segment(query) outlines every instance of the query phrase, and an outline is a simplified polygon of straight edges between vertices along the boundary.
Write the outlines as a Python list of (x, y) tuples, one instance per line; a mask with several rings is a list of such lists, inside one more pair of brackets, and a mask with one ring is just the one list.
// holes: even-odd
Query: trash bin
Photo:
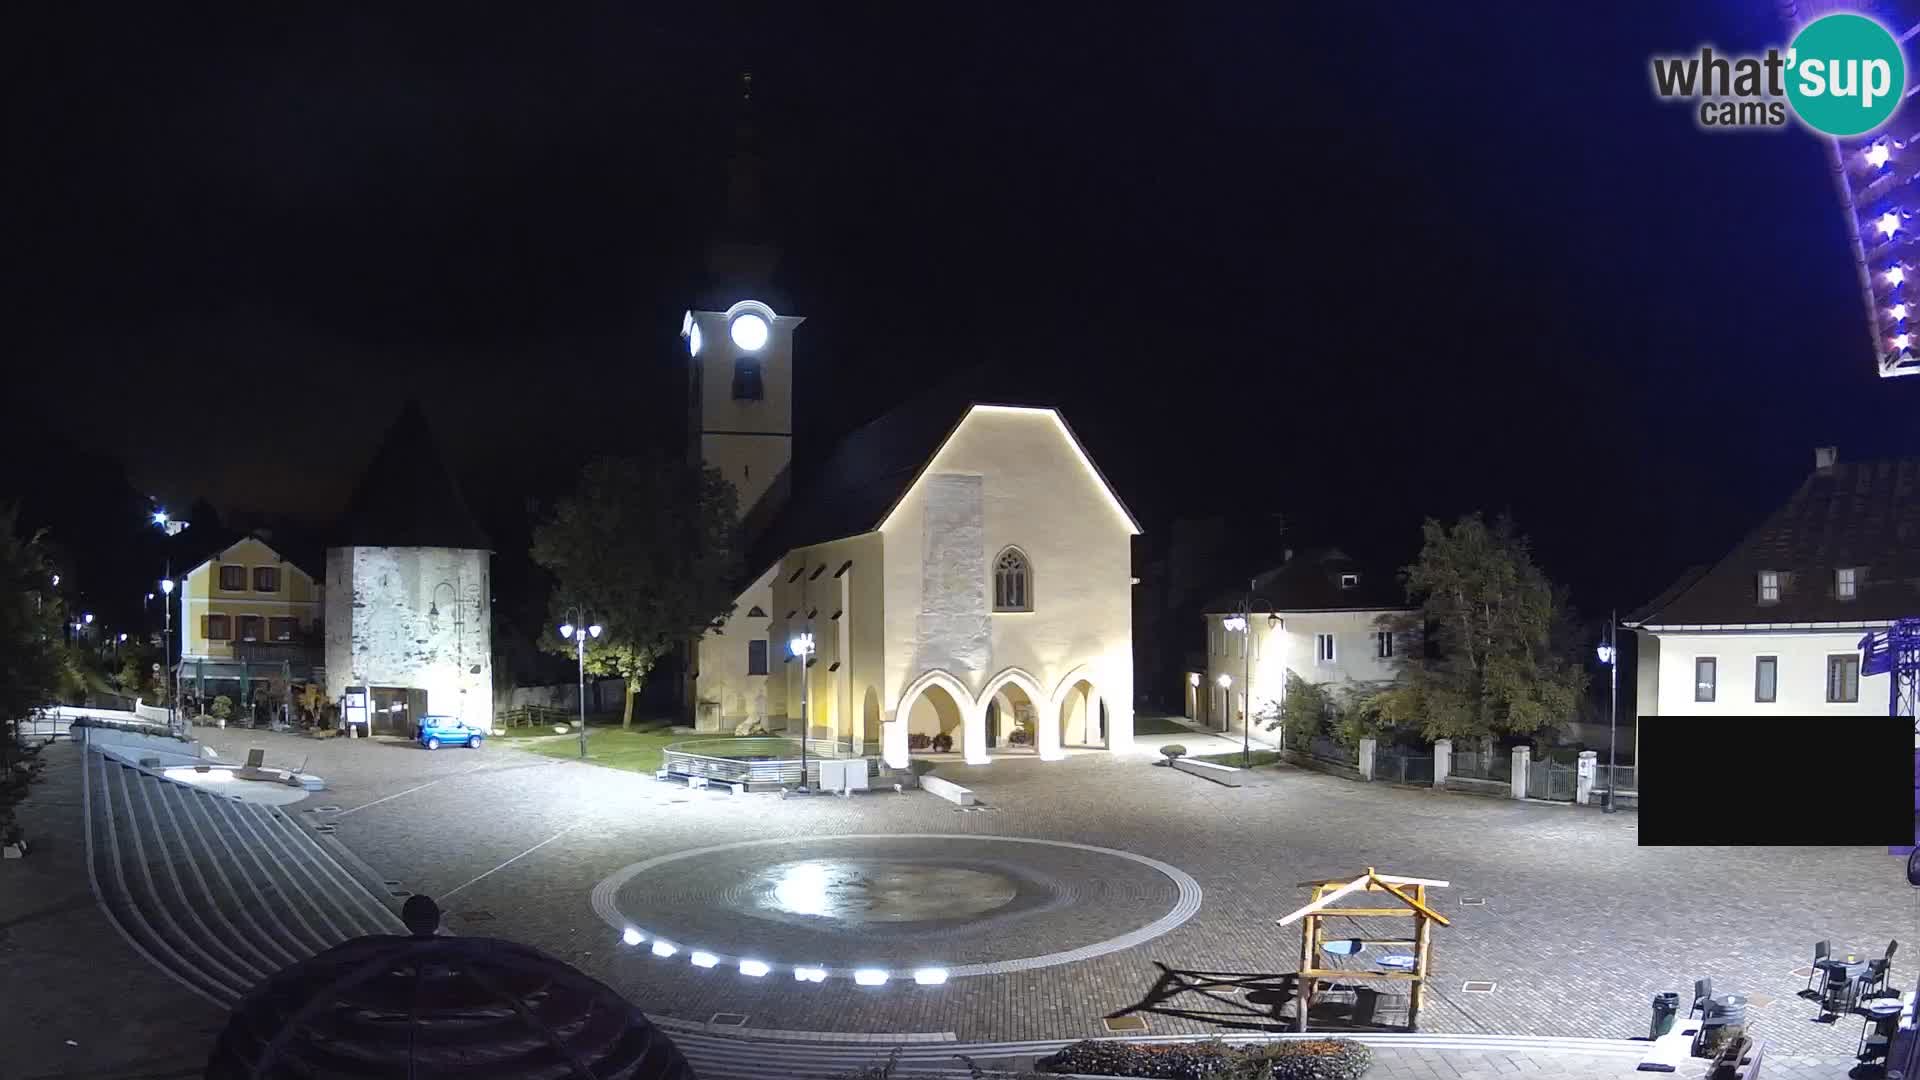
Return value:
[(1677, 993), (1668, 992), (1655, 995), (1652, 1001), (1652, 1015), (1649, 1032), (1649, 1039), (1656, 1039), (1670, 1033), (1675, 1023), (1678, 1011), (1679, 997)]

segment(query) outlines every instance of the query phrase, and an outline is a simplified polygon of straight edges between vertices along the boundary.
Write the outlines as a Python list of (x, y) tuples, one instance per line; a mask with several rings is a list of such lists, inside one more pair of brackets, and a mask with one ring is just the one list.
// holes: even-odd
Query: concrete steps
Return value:
[(379, 933), (405, 933), (399, 919), (282, 810), (215, 794), (91, 750), (83, 761), (89, 865), (96, 893), (127, 942), (176, 981), (218, 1005), (229, 1007), (272, 972), (354, 937)]

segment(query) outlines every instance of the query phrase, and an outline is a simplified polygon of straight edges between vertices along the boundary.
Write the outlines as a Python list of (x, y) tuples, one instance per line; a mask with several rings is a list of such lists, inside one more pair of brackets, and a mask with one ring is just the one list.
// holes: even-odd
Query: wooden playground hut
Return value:
[[(1302, 937), (1296, 999), (1296, 1031), (1305, 1032), (1316, 986), (1321, 980), (1410, 982), (1407, 1027), (1416, 1029), (1431, 957), (1430, 929), (1435, 922), (1447, 927), (1451, 923), (1428, 905), (1428, 890), (1451, 886), (1448, 881), (1379, 874), (1370, 866), (1360, 877), (1304, 882), (1299, 887), (1314, 889), (1312, 901), (1276, 922), (1279, 926), (1301, 923)], [(1413, 918), (1414, 926), (1411, 938), (1335, 938), (1347, 946), (1342, 955), (1373, 947), (1412, 948), (1412, 967), (1407, 971), (1333, 969), (1318, 966), (1323, 946), (1328, 943), (1322, 922), (1329, 918)], [(1334, 907), (1334, 903), (1350, 893), (1386, 894), (1399, 903), (1390, 907)]]

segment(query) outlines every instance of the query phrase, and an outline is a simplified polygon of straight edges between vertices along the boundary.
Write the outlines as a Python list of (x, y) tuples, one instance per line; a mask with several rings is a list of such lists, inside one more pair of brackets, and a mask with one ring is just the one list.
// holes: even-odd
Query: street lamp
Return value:
[(808, 711), (809, 658), (815, 650), (813, 633), (805, 632), (795, 636), (788, 642), (791, 655), (799, 659), (802, 665), (800, 673), (801, 683), (800, 708), (802, 724), (801, 738), (802, 766), (797, 792), (803, 794), (810, 792), (807, 781), (808, 755), (807, 744), (810, 733), (810, 717)]
[(178, 728), (175, 698), (171, 643), (171, 596), (175, 588), (175, 582), (170, 576), (159, 583), (164, 597), (163, 602), (165, 625), (163, 644), (165, 668), (163, 679), (166, 692), (170, 732), (177, 735), (182, 733)]
[[(584, 654), (586, 641), (590, 638), (596, 639), (601, 636), (603, 629), (599, 624), (591, 622), (583, 610), (577, 607), (567, 609), (568, 620), (559, 627), (561, 637), (575, 642), (578, 666), (579, 692), (580, 757), (584, 760), (587, 756), (587, 733), (584, 688)], [(576, 618), (581, 625), (575, 625)]]
[(1615, 794), (1617, 783), (1616, 737), (1617, 713), (1617, 678), (1618, 658), (1614, 617), (1611, 612), (1604, 640), (1595, 651), (1599, 661), (1608, 668), (1610, 689), (1609, 728), (1609, 775), (1603, 813), (1616, 813)]
[[(1251, 609), (1257, 579), (1250, 582), (1240, 614), (1227, 616), (1222, 623), (1224, 631), (1243, 633), (1243, 695), (1248, 700), (1242, 716), (1243, 740), (1243, 768), (1251, 768), (1250, 740), (1252, 700), (1251, 661), (1252, 645), (1251, 630)], [(1263, 605), (1269, 606), (1268, 623), (1270, 632), (1282, 623), (1277, 614), (1271, 611), (1269, 603), (1262, 598)], [(1231, 721), (1232, 703), (1230, 695), (1227, 704), (1228, 716)], [(1224, 689), (1228, 684), (1227, 676), (1223, 675), (1221, 685)]]

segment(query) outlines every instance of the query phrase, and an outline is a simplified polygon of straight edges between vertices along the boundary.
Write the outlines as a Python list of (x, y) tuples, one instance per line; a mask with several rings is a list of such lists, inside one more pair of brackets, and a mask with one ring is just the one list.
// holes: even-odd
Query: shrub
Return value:
[(219, 695), (214, 700), (210, 712), (215, 719), (224, 720), (230, 718), (233, 712), (233, 703), (231, 698), (226, 695)]
[(1009, 745), (1016, 746), (1024, 746), (1029, 745), (1032, 741), (1032, 737), (1029, 732), (1023, 729), (1016, 729), (1009, 734), (1008, 739)]
[(1278, 1042), (1244, 1048), (1237, 1053), (1242, 1067), (1239, 1075), (1277, 1080), (1359, 1080), (1372, 1065), (1371, 1052), (1362, 1044), (1342, 1039), (1316, 1039)]
[(1180, 744), (1168, 744), (1160, 748), (1160, 753), (1166, 757), (1169, 765), (1188, 753), (1187, 748)]
[(931, 741), (931, 749), (935, 752), (951, 752), (953, 745), (952, 735), (942, 733), (933, 737)]
[(913, 750), (927, 750), (930, 746), (933, 738), (923, 733), (910, 733), (908, 739), (908, 749)]

